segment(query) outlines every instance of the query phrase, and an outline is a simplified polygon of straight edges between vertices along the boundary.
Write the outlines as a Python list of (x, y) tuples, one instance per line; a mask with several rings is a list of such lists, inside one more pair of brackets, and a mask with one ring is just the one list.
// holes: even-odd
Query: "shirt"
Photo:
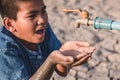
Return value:
[(36, 71), (42, 64), (48, 56), (52, 51), (57, 50), (60, 48), (61, 44), (60, 42), (55, 35), (52, 30), (49, 24), (48, 23), (47, 27), (44, 41), (42, 43), (38, 44), (39, 48), (39, 51), (37, 52), (29, 50), (23, 46), (15, 36), (11, 33), (3, 26), (0, 28), (0, 80), (29, 80), (29, 79)]

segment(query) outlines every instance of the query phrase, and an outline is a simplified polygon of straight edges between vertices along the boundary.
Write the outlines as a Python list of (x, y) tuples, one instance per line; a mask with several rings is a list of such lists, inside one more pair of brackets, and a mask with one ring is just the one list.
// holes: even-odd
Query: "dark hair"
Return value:
[(17, 13), (19, 10), (19, 2), (31, 1), (29, 0), (0, 0), (0, 13), (2, 18), (7, 17), (11, 18), (12, 19), (17, 20)]

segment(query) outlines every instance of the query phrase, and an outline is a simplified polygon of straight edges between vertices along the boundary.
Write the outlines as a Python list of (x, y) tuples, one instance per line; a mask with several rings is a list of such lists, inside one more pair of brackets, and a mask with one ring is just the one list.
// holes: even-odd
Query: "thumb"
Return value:
[(58, 63), (60, 64), (67, 67), (68, 66), (69, 66), (74, 63), (74, 58), (71, 56), (66, 56), (61, 59), (63, 60)]
[(74, 62), (74, 58), (71, 56), (67, 56), (67, 60), (70, 62)]

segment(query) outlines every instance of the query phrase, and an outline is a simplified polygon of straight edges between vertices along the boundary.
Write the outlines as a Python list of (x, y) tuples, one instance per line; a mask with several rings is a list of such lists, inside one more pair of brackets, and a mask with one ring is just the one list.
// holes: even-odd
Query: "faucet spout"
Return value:
[(82, 25), (86, 25), (87, 26), (95, 24), (94, 23), (94, 21), (89, 18), (85, 18), (87, 19), (80, 19), (76, 20), (75, 25), (76, 28), (79, 28), (81, 24)]

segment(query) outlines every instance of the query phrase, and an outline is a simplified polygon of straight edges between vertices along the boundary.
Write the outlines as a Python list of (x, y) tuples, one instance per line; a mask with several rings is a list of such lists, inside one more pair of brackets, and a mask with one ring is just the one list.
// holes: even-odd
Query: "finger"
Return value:
[(79, 60), (89, 54), (87, 53), (82, 53), (80, 54), (75, 57), (74, 58), (74, 62), (76, 57), (76, 60)]
[(62, 60), (59, 61), (60, 65), (61, 64), (67, 63), (70, 64), (74, 62), (74, 60), (72, 56), (64, 56), (63, 55)]
[(81, 47), (77, 49), (78, 51), (88, 53), (92, 53), (95, 49), (95, 47)]
[(77, 66), (82, 64), (86, 62), (87, 61), (89, 57), (87, 56), (78, 61), (73, 64), (72, 65), (71, 67)]
[(58, 64), (60, 64), (65, 67), (69, 67), (70, 65), (74, 63), (75, 62), (61, 62)]
[(88, 61), (92, 59), (92, 53), (89, 54), (90, 58), (89, 56)]
[(76, 56), (72, 56), (74, 60), (74, 62), (75, 62), (88, 55), (90, 57), (93, 55), (90, 53), (83, 53), (81, 54), (80, 54)]
[(89, 43), (85, 42), (75, 41), (76, 45), (79, 46), (87, 46), (85, 47), (89, 46)]
[(59, 62), (59, 64), (64, 65), (62, 66), (68, 67), (72, 64), (74, 63), (74, 58), (71, 56), (67, 56), (63, 57), (62, 61)]
[(50, 55), (53, 61), (53, 63), (57, 63), (68, 62), (74, 62), (74, 60), (72, 56), (65, 56), (59, 51), (54, 51), (54, 53), (53, 51), (51, 55), (50, 53)]
[(71, 65), (71, 67), (77, 66), (82, 64), (88, 60), (89, 56), (88, 54), (87, 56), (86, 56), (82, 58), (78, 61)]

